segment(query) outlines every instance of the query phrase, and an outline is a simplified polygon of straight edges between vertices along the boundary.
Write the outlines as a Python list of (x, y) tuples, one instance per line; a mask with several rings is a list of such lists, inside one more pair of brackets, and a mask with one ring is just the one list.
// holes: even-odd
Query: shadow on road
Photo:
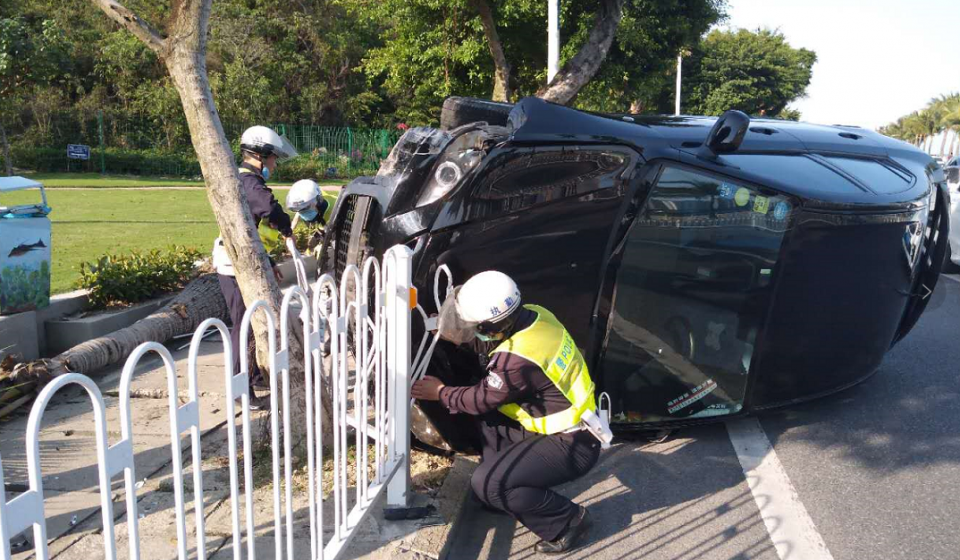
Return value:
[[(590, 508), (594, 524), (581, 548), (561, 557), (573, 559), (625, 559), (629, 558), (672, 559), (722, 558), (727, 559), (777, 558), (723, 426), (711, 426), (681, 433), (679, 438), (656, 444), (626, 441), (603, 453), (596, 467), (584, 477), (560, 488), (561, 493)], [(470, 558), (523, 560), (540, 556), (534, 548), (538, 539), (511, 517), (487, 512), (470, 500), (456, 529), (450, 558)]]
[(924, 315), (911, 333), (889, 352), (876, 375), (863, 383), (836, 395), (805, 404), (767, 413), (762, 416), (764, 429), (773, 444), (783, 441), (795, 442), (816, 447), (850, 461), (867, 470), (887, 474), (923, 466), (960, 463), (960, 440), (957, 436), (956, 420), (960, 415), (960, 283), (942, 277)]

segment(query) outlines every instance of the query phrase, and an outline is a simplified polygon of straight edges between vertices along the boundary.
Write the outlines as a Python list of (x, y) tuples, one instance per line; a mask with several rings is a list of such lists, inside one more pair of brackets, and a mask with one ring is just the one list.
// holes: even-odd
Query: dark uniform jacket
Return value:
[(244, 191), (249, 209), (254, 219), (255, 224), (258, 228), (262, 220), (266, 220), (269, 227), (276, 230), (286, 237), (292, 236), (291, 219), (274, 196), (272, 190), (268, 188), (259, 170), (246, 162), (239, 166), (252, 171), (252, 173), (240, 172), (240, 184)]
[[(536, 434), (523, 430), (521, 425), (498, 411), (496, 407), (514, 402), (536, 418), (565, 410), (571, 406), (570, 402), (546, 375), (541, 368), (532, 362), (515, 354), (500, 352), (491, 356), (487, 368), (487, 376), (478, 384), (466, 387), (444, 386), (440, 392), (440, 402), (453, 413), (465, 413), (479, 416), (484, 448), (492, 447), (496, 450)], [(524, 309), (509, 336), (530, 326), (536, 318), (536, 312)], [(486, 343), (478, 340), (474, 344), (474, 350), (483, 357), (500, 345), (500, 341)], [(554, 437), (569, 438), (571, 434), (559, 434)]]

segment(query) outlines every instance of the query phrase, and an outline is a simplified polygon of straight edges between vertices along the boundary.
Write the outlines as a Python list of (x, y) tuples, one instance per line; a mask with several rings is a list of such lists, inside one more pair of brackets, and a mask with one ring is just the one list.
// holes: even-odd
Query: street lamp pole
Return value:
[(678, 54), (677, 61), (676, 95), (675, 98), (675, 115), (681, 115), (681, 84), (682, 62), (682, 53)]
[(558, 72), (559, 60), (559, 0), (548, 0), (548, 63), (547, 84), (551, 83)]

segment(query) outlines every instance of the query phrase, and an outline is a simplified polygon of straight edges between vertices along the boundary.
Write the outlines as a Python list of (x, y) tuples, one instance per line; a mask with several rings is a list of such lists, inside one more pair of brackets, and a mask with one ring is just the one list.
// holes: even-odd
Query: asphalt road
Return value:
[[(563, 493), (590, 507), (595, 523), (582, 549), (562, 557), (599, 559), (731, 560), (787, 558), (800, 560), (919, 559), (960, 559), (960, 393), (960, 279), (943, 277), (924, 316), (911, 334), (889, 353), (877, 374), (868, 381), (837, 395), (787, 410), (765, 414), (758, 420), (795, 492), (829, 552), (816, 559), (776, 550), (724, 425), (680, 431), (664, 443), (624, 442), (603, 454), (597, 467), (587, 476), (562, 488)], [(538, 556), (533, 547), (537, 539), (509, 517), (490, 514), (469, 502), (448, 558), (524, 559)]]

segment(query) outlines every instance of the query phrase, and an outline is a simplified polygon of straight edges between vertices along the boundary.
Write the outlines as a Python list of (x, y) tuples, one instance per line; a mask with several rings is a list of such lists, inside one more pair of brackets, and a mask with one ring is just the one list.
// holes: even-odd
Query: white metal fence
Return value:
[[(250, 306), (242, 322), (241, 343), (246, 349), (252, 315), (263, 310), (270, 325), (270, 404), (275, 558), (305, 558), (306, 550), (295, 550), (291, 438), (280, 435), (291, 433), (291, 360), (303, 361), (310, 533), (310, 559), (337, 559), (376, 498), (385, 490), (389, 506), (406, 506), (409, 483), (409, 427), (411, 364), (411, 312), (416, 306), (416, 292), (411, 283), (411, 250), (398, 245), (385, 253), (383, 266), (370, 257), (361, 268), (348, 266), (339, 284), (327, 274), (314, 283), (310, 296), (299, 286), (286, 293), (281, 309), (279, 350), (274, 332), (277, 320), (262, 300)], [(48, 558), (39, 434), (43, 413), (56, 393), (72, 383), (84, 387), (93, 404), (105, 559), (116, 559), (117, 549), (110, 478), (124, 473), (129, 558), (140, 559), (137, 492), (130, 404), (131, 383), (136, 366), (146, 354), (155, 353), (162, 357), (167, 376), (178, 559), (186, 560), (188, 533), (180, 437), (189, 430), (194, 499), (196, 558), (206, 559), (197, 362), (201, 340), (210, 329), (219, 330), (223, 342), (233, 555), (239, 560), (243, 551), (236, 414), (240, 400), (245, 511), (246, 558), (256, 558), (252, 433), (247, 355), (241, 353), (241, 372), (235, 376), (230, 369), (232, 351), (226, 324), (217, 319), (208, 319), (196, 330), (191, 343), (188, 364), (188, 403), (179, 404), (175, 363), (169, 349), (157, 343), (146, 343), (136, 348), (123, 369), (119, 393), (121, 441), (109, 444), (104, 402), (98, 386), (87, 376), (71, 373), (55, 378), (39, 395), (29, 415), (26, 448), (29, 483), (27, 491), (7, 502), (0, 464), (0, 559), (11, 559), (10, 538), (32, 527), (36, 558)], [(322, 484), (323, 447), (322, 392), (330, 391), (333, 410), (333, 520), (324, 520)], [(304, 343), (304, 357), (290, 356), (290, 316), (298, 316)], [(430, 352), (423, 356), (426, 334), (418, 352), (417, 374), (422, 377)], [(322, 375), (326, 341), (330, 346), (330, 375)], [(356, 492), (348, 491), (349, 470), (354, 469)], [(351, 437), (355, 447), (355, 460), (347, 461)], [(332, 537), (325, 540), (323, 528), (332, 524)]]

